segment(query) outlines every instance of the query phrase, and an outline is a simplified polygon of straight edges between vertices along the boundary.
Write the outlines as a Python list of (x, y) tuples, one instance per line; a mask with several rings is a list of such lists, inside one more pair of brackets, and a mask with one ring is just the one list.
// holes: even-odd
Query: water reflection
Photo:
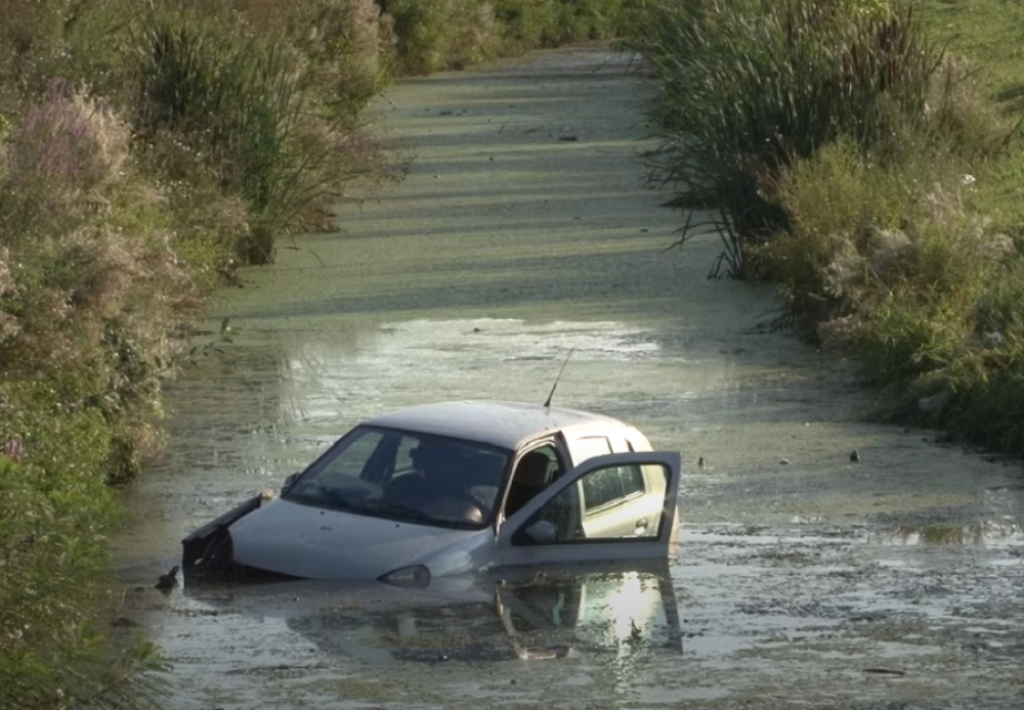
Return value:
[(656, 564), (637, 569), (576, 569), (561, 571), (524, 570), (489, 576), (435, 579), (424, 589), (406, 589), (375, 582), (300, 581), (229, 587), (205, 585), (190, 586), (184, 591), (195, 612), (237, 613), (260, 620), (277, 618), (325, 654), (373, 662), (396, 660), (434, 663), (448, 661), (548, 660), (598, 654), (620, 657), (641, 653), (682, 651), (678, 609), (667, 564)]
[(897, 527), (887, 533), (881, 533), (880, 537), (893, 544), (914, 545), (929, 545), (991, 547), (1001, 548), (1024, 545), (1024, 525), (1016, 522), (1002, 522), (989, 520), (967, 525), (935, 524)]

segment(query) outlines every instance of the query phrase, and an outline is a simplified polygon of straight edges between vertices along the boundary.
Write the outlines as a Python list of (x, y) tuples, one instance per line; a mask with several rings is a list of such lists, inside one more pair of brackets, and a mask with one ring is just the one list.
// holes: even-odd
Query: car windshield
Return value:
[(500, 500), (511, 452), (493, 446), (441, 436), (381, 428), (360, 426), (346, 435), (296, 479), (283, 494), (283, 498), (297, 503), (412, 523), (457, 528), (481, 528), (489, 523)]

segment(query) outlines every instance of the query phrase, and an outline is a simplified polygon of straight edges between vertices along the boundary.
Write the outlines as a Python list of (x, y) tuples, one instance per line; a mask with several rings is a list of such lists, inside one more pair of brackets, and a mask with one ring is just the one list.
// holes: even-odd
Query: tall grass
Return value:
[[(366, 171), (359, 163), (355, 133), (340, 116), (317, 112), (313, 99), (304, 86), (297, 56), (292, 48), (279, 38), (247, 37), (185, 15), (166, 13), (146, 19), (134, 41), (138, 91), (136, 126), (143, 141), (154, 141), (163, 133), (173, 134), (214, 172), (224, 194), (239, 196), (246, 204), (250, 214), (249, 229), (238, 245), (242, 257), (251, 264), (272, 262), (274, 239), (315, 202), (340, 196), (344, 184)], [(183, 179), (182, 175), (172, 174), (171, 179)]]
[[(310, 0), (285, 6), (275, 0), (235, 0), (229, 5), (259, 36), (283, 38), (301, 55), (302, 85), (321, 103), (335, 114), (352, 120), (390, 81), (396, 39), (391, 22), (382, 17), (379, 5), (373, 0)], [(212, 12), (207, 6), (203, 12)]]
[(663, 84), (663, 96), (656, 112), (663, 144), (654, 156), (656, 177), (682, 187), (676, 207), (715, 206), (720, 214), (714, 222), (727, 246), (719, 265), (730, 275), (774, 278), (805, 332), (824, 346), (857, 355), (868, 379), (886, 389), (889, 414), (942, 427), (982, 443), (1024, 453), (1024, 428), (1020, 424), (1024, 377), (1021, 246), (1024, 242), (1018, 187), (1006, 184), (1019, 170), (1016, 120), (1005, 117), (980, 87), (978, 70), (934, 41), (911, 5), (868, 2), (701, 0), (691, 3), (654, 2), (640, 13), (654, 32), (632, 40), (652, 62)]
[(786, 215), (765, 193), (763, 187), (795, 160), (807, 157), (839, 135), (850, 136), (866, 146), (921, 121), (934, 73), (941, 64), (942, 52), (923, 39), (912, 9), (862, 12), (843, 3), (814, 0), (699, 0), (686, 3), (657, 2), (647, 7), (642, 27), (649, 32), (630, 41), (650, 60), (662, 81), (663, 95), (656, 111), (661, 147), (652, 155), (657, 179), (680, 186), (679, 205), (712, 205), (720, 211), (716, 225), (726, 242), (725, 262), (729, 276), (752, 275), (757, 267), (747, 262), (747, 247), (786, 227)]

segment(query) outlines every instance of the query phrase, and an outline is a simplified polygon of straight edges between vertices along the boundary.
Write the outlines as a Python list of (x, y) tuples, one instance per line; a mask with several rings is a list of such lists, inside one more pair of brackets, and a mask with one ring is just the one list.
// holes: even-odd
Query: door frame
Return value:
[[(495, 549), (497, 566), (506, 566), (615, 560), (667, 558), (677, 523), (677, 503), (682, 464), (680, 452), (657, 451), (653, 452), (633, 452), (605, 455), (588, 459), (565, 474), (503, 522), (498, 532)], [(584, 476), (598, 469), (630, 465), (653, 465), (662, 465), (668, 473), (659, 534), (654, 538), (645, 538), (598, 540), (577, 540), (561, 543), (526, 545), (514, 545), (511, 540), (517, 532), (533, 523), (541, 509), (570, 486), (575, 484)]]

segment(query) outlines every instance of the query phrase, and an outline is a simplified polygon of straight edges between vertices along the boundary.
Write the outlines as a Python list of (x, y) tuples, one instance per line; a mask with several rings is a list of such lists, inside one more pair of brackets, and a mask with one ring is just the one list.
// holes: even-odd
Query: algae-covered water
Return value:
[[(339, 234), (304, 236), (280, 244), (275, 267), (243, 271), (244, 287), (223, 290), (210, 309), (209, 333), (195, 342), (218, 347), (169, 387), (168, 449), (127, 496), (132, 515), (119, 546), (128, 621), (141, 624), (174, 663), (170, 708), (730, 708), (1024, 708), (1024, 475), (1020, 465), (936, 444), (932, 433), (864, 422), (873, 402), (850, 366), (788, 337), (757, 329), (778, 305), (766, 287), (704, 278), (719, 246), (713, 234), (670, 250), (681, 217), (659, 206), (669, 193), (647, 187), (638, 153), (647, 147), (643, 105), (651, 90), (626, 58), (595, 47), (576, 47), (465, 71), (402, 82), (377, 106), (377, 131), (410, 162), (408, 177), (359, 207), (345, 209)], [(442, 580), (424, 592), (351, 584), (184, 587), (163, 595), (150, 586), (177, 558), (181, 536), (263, 488), (275, 488), (357, 421), (400, 406), (469, 397), (543, 402), (571, 350), (554, 402), (618, 416), (640, 427), (659, 447), (684, 452), (683, 538), (673, 562), (640, 568), (552, 570), (523, 579)], [(231, 343), (218, 333), (228, 317)]]

